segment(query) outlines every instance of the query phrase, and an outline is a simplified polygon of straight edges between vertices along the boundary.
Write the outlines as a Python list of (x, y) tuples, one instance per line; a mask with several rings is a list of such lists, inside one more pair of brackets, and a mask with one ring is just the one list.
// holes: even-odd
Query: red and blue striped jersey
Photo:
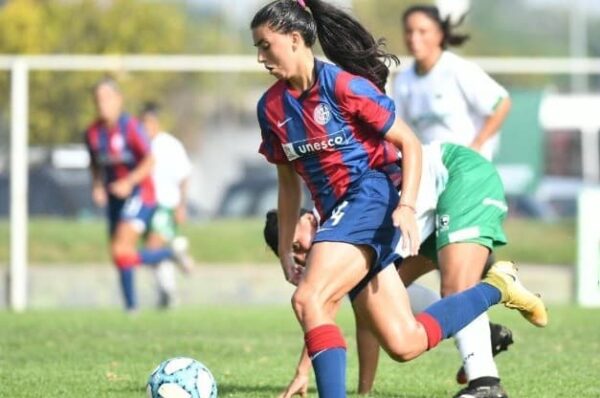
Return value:
[[(119, 179), (127, 176), (146, 156), (151, 154), (150, 140), (140, 123), (134, 118), (126, 114), (122, 114), (115, 126), (109, 128), (103, 121), (97, 120), (86, 130), (85, 141), (93, 164), (100, 168), (104, 181), (105, 186)], [(155, 193), (152, 179), (150, 175), (134, 188), (133, 194), (139, 194), (144, 204), (152, 205), (156, 203)]]
[(315, 65), (316, 78), (312, 88), (300, 94), (293, 92), (285, 81), (278, 81), (263, 95), (256, 109), (263, 139), (259, 150), (270, 163), (291, 163), (297, 172), (303, 179), (311, 192), (316, 207), (322, 218), (326, 218), (351, 185), (370, 169), (382, 169), (397, 162), (398, 149), (384, 140), (384, 136), (395, 120), (394, 102), (367, 79), (350, 74), (337, 66), (316, 60)]

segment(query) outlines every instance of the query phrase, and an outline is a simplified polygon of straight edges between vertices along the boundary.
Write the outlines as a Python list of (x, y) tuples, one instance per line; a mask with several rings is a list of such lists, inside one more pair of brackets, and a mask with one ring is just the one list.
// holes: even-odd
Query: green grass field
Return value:
[[(31, 312), (19, 315), (0, 311), (0, 396), (26, 398), (143, 397), (147, 376), (161, 360), (178, 355), (192, 356), (208, 365), (218, 381), (220, 397), (275, 397), (291, 376), (297, 359), (301, 336), (290, 309), (283, 307), (212, 307), (208, 308), (183, 308), (168, 313), (148, 311), (130, 317), (118, 311), (61, 311)], [(597, 310), (587, 310), (574, 307), (550, 307), (551, 324), (544, 330), (528, 325), (516, 312), (496, 308), (491, 314), (492, 319), (512, 327), (516, 344), (497, 358), (505, 387), (512, 398), (600, 397), (598, 373), (600, 365), (600, 319)], [(374, 397), (432, 398), (452, 396), (458, 388), (453, 379), (460, 360), (452, 342), (444, 342), (438, 349), (410, 363), (397, 364), (385, 357), (380, 365)], [(352, 321), (349, 309), (345, 307), (339, 319), (348, 341), (349, 351), (348, 391), (355, 391), (357, 368)], [(313, 387), (310, 396), (317, 397)]]
[[(42, 264), (67, 264), (108, 263), (106, 227), (102, 221), (72, 221), (56, 219), (32, 219), (29, 225), (29, 254), (31, 263)], [(263, 241), (262, 232), (263, 220), (249, 219), (251, 220), (223, 220), (200, 224), (190, 224), (181, 229), (183, 233), (190, 237), (192, 243), (191, 252), (199, 263), (271, 263), (275, 260)], [(576, 251), (575, 232), (575, 225), (573, 221), (548, 224), (532, 220), (508, 219), (505, 226), (509, 244), (499, 250), (497, 257), (522, 262), (546, 264), (574, 264)], [(0, 257), (0, 262), (8, 257), (9, 222), (0, 222), (0, 229)]]

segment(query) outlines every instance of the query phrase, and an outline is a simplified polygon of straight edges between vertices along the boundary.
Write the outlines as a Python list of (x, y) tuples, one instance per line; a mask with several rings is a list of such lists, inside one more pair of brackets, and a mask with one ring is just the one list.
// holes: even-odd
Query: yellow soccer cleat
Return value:
[(543, 327), (547, 325), (548, 321), (548, 316), (546, 308), (540, 297), (526, 289), (518, 279), (517, 273), (517, 269), (514, 263), (506, 261), (501, 261), (493, 264), (483, 281), (497, 288), (501, 293), (501, 301), (506, 307), (519, 310), (522, 315), (530, 322), (536, 326)]

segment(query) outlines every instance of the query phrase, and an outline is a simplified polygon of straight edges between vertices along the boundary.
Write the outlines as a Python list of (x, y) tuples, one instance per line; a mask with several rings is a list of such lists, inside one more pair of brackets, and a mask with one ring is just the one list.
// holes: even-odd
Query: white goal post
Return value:
[(590, 307), (600, 307), (600, 187), (592, 187), (582, 189), (578, 199), (578, 206), (577, 239), (578, 243), (577, 264), (576, 295), (577, 303), (583, 306)]
[[(29, 71), (36, 70), (68, 71), (151, 71), (241, 73), (262, 71), (263, 67), (257, 63), (255, 56), (247, 55), (134, 55), (112, 56), (90, 55), (58, 55), (12, 56), (0, 56), (0, 69), (11, 71), (11, 164), (10, 226), (9, 307), (16, 312), (25, 311), (27, 304), (27, 182), (28, 161), (27, 157), (28, 135), (28, 79)], [(600, 74), (600, 59), (584, 58), (490, 58), (470, 58), (490, 73), (509, 74)], [(403, 65), (407, 64), (407, 59), (401, 59)]]

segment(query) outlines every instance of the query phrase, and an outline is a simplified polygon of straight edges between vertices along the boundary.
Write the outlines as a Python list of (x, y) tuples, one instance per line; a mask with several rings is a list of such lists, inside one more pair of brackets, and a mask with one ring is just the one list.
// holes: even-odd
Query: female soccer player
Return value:
[[(396, 360), (410, 360), (438, 344), (441, 339), (453, 335), (490, 306), (499, 302), (520, 309), (529, 320), (540, 325), (546, 324), (546, 311), (540, 299), (517, 283), (514, 270), (510, 266), (492, 267), (484, 283), (432, 305), (415, 318), (411, 313), (405, 290), (393, 267), (385, 267), (397, 258), (394, 249), (402, 232), (409, 254), (416, 254), (420, 244), (414, 212), (421, 165), (420, 142), (401, 120), (395, 117), (393, 101), (382, 93), (389, 70), (381, 58), (386, 56), (377, 41), (350, 15), (320, 0), (277, 0), (259, 9), (251, 23), (253, 40), (258, 52), (258, 61), (278, 80), (258, 102), (258, 118), (262, 134), (261, 153), (271, 162), (277, 164), (279, 187), (279, 236), (278, 253), (286, 279), (298, 285), (292, 299), (293, 308), (305, 334), (306, 347), (311, 358), (320, 397), (325, 398), (346, 397), (345, 380), (346, 357), (344, 339), (332, 316), (332, 308), (349, 292), (354, 298), (354, 305), (367, 315), (367, 321), (385, 350)], [(300, 202), (300, 180), (299, 175), (309, 187), (321, 219), (304, 273), (294, 260), (292, 243)], [(402, 152), (403, 179), (401, 202), (389, 177), (382, 169), (393, 164), (397, 154), (389, 142)], [(315, 59), (312, 49), (317, 36), (326, 56), (338, 65), (331, 65)], [(369, 281), (364, 288), (360, 283), (364, 277)]]
[(123, 100), (118, 84), (110, 78), (104, 78), (96, 85), (93, 92), (97, 113), (97, 118), (86, 131), (85, 140), (90, 154), (93, 183), (92, 195), (96, 204), (101, 207), (107, 206), (107, 217), (109, 222), (110, 250), (114, 262), (118, 269), (126, 310), (131, 312), (137, 308), (133, 269), (141, 264), (155, 265), (168, 258), (177, 258), (183, 254), (168, 247), (137, 250), (137, 243), (144, 232), (156, 208), (156, 201), (153, 183), (150, 176), (153, 166), (153, 158), (150, 151), (150, 141), (138, 122), (122, 110)]
[[(453, 33), (453, 26), (449, 19), (442, 19), (437, 7), (428, 5), (417, 5), (409, 8), (403, 13), (404, 36), (406, 47), (414, 59), (414, 63), (399, 73), (394, 82), (394, 94), (398, 114), (412, 127), (423, 143), (438, 142), (451, 142), (471, 147), (490, 161), (498, 143), (498, 130), (509, 112), (510, 102), (507, 91), (490, 77), (479, 67), (447, 50), (447, 46), (459, 46), (467, 40), (468, 36)], [(489, 341), (490, 327), (489, 316), (485, 313), (456, 335), (456, 343), (464, 363), (457, 375), (458, 382), (470, 384), (456, 396), (468, 398), (478, 393), (481, 398), (505, 398), (506, 394), (500, 384), (499, 376)], [(442, 242), (438, 256), (442, 282), (441, 292), (443, 296), (462, 291), (476, 284), (480, 279), (490, 253), (488, 244), (477, 236), (478, 221), (465, 219), (465, 215), (441, 213), (439, 222), (450, 224), (449, 228), (457, 233), (459, 224), (466, 229), (461, 232), (473, 235), (461, 245), (447, 245)], [(479, 206), (490, 206), (483, 203)]]
[[(431, 144), (423, 147), (423, 163), (421, 181), (416, 203), (418, 222), (421, 236), (426, 238), (419, 252), (431, 261), (419, 256), (397, 261), (400, 277), (405, 285), (409, 286), (418, 278), (431, 270), (434, 263), (438, 263), (438, 257), (441, 251), (453, 246), (461, 246), (472, 241), (474, 237), (461, 234), (461, 230), (468, 228), (477, 229), (476, 239), (490, 251), (506, 242), (502, 226), (502, 222), (506, 212), (506, 205), (501, 181), (493, 165), (471, 149), (462, 146), (446, 143), (448, 144)], [(377, 365), (379, 348), (376, 340), (363, 320), (365, 315), (355, 311), (357, 324), (357, 341), (359, 357), (359, 394), (367, 394), (371, 390)], [(318, 225), (317, 220), (312, 213), (304, 211), (298, 220), (294, 235), (293, 246), (296, 262), (304, 264)], [(299, 365), (295, 377), (282, 397), (287, 398), (307, 387), (310, 362), (303, 360)], [(266, 242), (277, 254), (277, 212), (271, 211), (267, 215), (264, 233)], [(494, 344), (503, 344), (502, 330), (498, 329), (492, 339)], [(500, 394), (496, 388), (485, 391), (488, 396), (496, 397)], [(439, 220), (444, 218), (453, 219), (452, 223)], [(438, 299), (429, 299), (429, 305)], [(400, 243), (398, 249), (403, 255)], [(485, 390), (479, 389), (480, 395)]]
[(508, 114), (511, 104), (507, 91), (482, 70), (478, 65), (466, 60), (447, 50), (448, 46), (461, 46), (470, 36), (454, 34), (452, 24), (449, 19), (442, 19), (437, 7), (428, 5), (417, 5), (409, 8), (403, 13), (404, 38), (407, 49), (414, 58), (414, 63), (397, 75), (393, 85), (393, 92), (397, 107), (397, 114), (408, 122), (424, 144), (436, 141), (456, 143), (470, 147), (479, 152), (490, 161), (497, 148), (499, 128)]

